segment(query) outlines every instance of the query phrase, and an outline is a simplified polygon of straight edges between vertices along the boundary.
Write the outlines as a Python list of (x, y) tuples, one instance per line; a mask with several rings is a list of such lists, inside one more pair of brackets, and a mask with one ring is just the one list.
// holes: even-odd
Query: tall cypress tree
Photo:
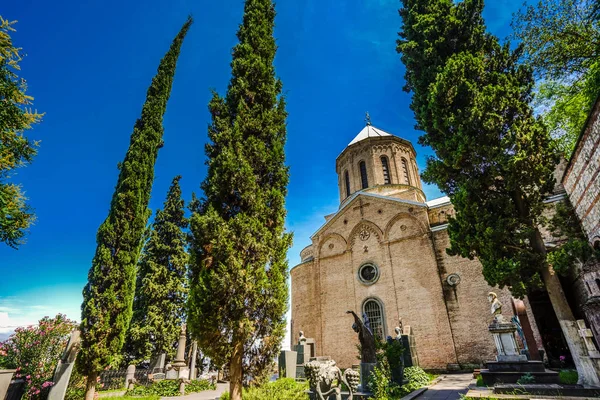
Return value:
[(191, 16), (183, 26), (161, 62), (149, 88), (141, 116), (135, 123), (128, 151), (119, 167), (120, 171), (108, 216), (99, 229), (97, 235), (97, 249), (88, 276), (88, 282), (83, 291), (81, 332), (82, 336), (82, 348), (77, 360), (81, 370), (87, 377), (86, 400), (93, 400), (98, 372), (115, 362), (122, 349), (126, 334), (132, 315), (132, 306), (135, 288), (135, 272), (142, 245), (142, 240), (150, 213), (148, 207), (154, 176), (154, 166), (159, 149), (162, 145), (163, 128), (162, 124), (182, 43), (192, 21)]
[(132, 319), (128, 340), (131, 346), (131, 354), (137, 362), (146, 360), (155, 355), (163, 353), (173, 357), (185, 312), (185, 302), (187, 295), (187, 268), (188, 256), (185, 248), (186, 242), (186, 235), (184, 231), (188, 225), (184, 210), (184, 204), (179, 183), (181, 177), (177, 176), (173, 180), (168, 192), (163, 210), (158, 210), (155, 217), (149, 239), (146, 244), (139, 263)]
[(215, 93), (209, 104), (212, 120), (209, 130), (210, 143), (206, 146), (208, 175), (202, 186), (204, 197), (194, 205), (190, 221), (191, 239), (191, 282), (188, 311), (188, 323), (191, 333), (198, 341), (204, 353), (218, 364), (229, 366), (231, 400), (239, 400), (244, 376), (257, 377), (271, 364), (283, 339), (288, 296), (286, 251), (291, 246), (291, 235), (284, 231), (285, 210), (284, 204), (288, 181), (288, 169), (285, 165), (286, 114), (281, 81), (276, 78), (273, 62), (277, 50), (273, 35), (275, 8), (271, 0), (246, 0), (243, 21), (237, 34), (240, 43), (233, 48), (232, 75), (225, 98)]
[(573, 315), (555, 273), (547, 263), (545, 246), (539, 228), (542, 221), (543, 201), (554, 185), (553, 172), (557, 159), (551, 138), (543, 124), (534, 117), (531, 107), (533, 80), (531, 70), (517, 63), (519, 53), (499, 44), (497, 38), (487, 33), (481, 15), (484, 0), (464, 0), (456, 5), (450, 0), (404, 0), (400, 13), (404, 22), (398, 45), (406, 70), (406, 90), (414, 92), (412, 106), (420, 129), (426, 131), (419, 141), (434, 148), (436, 156), (429, 158), (423, 176), (425, 181), (436, 184), (451, 198), (457, 217), (449, 222), (450, 254), (471, 258), (477, 257), (482, 263), (484, 277), (490, 285), (507, 286), (515, 296), (523, 296), (530, 289), (545, 285), (582, 381), (591, 384), (597, 382), (590, 360), (585, 357)]

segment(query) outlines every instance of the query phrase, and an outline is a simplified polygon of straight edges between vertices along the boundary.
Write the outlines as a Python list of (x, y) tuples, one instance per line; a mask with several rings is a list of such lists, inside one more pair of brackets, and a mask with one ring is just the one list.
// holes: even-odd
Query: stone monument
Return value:
[(375, 337), (369, 327), (370, 325), (367, 316), (365, 314), (363, 322), (354, 311), (349, 310), (345, 313), (350, 314), (354, 317), (354, 322), (352, 326), (353, 329), (358, 335), (361, 347), (361, 360), (360, 365), (361, 391), (367, 392), (368, 388), (369, 378), (377, 362), (376, 355)]
[(76, 330), (72, 332), (63, 354), (56, 367), (53, 379), (53, 385), (50, 389), (47, 399), (50, 400), (63, 400), (65, 396), (67, 388), (73, 369), (77, 353), (80, 347), (80, 330)]
[(328, 400), (330, 395), (334, 395), (336, 400), (342, 400), (342, 396), (341, 391), (343, 382), (348, 388), (349, 392), (347, 400), (353, 400), (353, 396), (357, 392), (359, 380), (359, 373), (349, 368), (342, 373), (340, 369), (336, 366), (336, 362), (332, 360), (326, 361), (310, 361), (305, 365), (306, 375), (311, 390), (318, 400)]
[(520, 353), (515, 336), (517, 329), (517, 325), (512, 321), (505, 321), (502, 315), (502, 304), (493, 291), (488, 294), (488, 300), (491, 304), (491, 312), (493, 319), (488, 328), (494, 339), (497, 351), (496, 361), (487, 361), (487, 368), (480, 371), (484, 384), (490, 386), (496, 383), (516, 383), (524, 374), (531, 374), (535, 379), (535, 383), (558, 383), (558, 373), (553, 371), (546, 370), (542, 361), (528, 361), (527, 356)]

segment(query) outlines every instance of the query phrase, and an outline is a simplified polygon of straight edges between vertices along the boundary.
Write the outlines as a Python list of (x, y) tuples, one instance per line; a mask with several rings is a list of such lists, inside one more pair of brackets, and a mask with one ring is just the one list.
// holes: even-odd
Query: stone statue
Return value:
[(353, 330), (358, 333), (358, 337), (360, 342), (361, 348), (361, 363), (376, 363), (377, 361), (376, 356), (375, 339), (373, 334), (366, 324), (369, 321), (364, 322), (360, 319), (356, 313), (352, 311), (347, 311), (347, 314), (352, 314), (354, 318), (354, 322), (352, 326)]
[(317, 400), (324, 400), (329, 399), (330, 394), (334, 394), (336, 400), (342, 400), (341, 391), (342, 383), (348, 387), (349, 391), (348, 400), (353, 400), (353, 394), (357, 391), (360, 378), (359, 373), (349, 368), (342, 373), (334, 360), (324, 362), (314, 361), (305, 364), (304, 370), (311, 390), (316, 396)]
[(401, 340), (402, 332), (401, 328), (400, 327), (396, 327), (395, 330), (396, 336), (395, 340)]
[(306, 338), (303, 331), (299, 331), (299, 336), (298, 343), (299, 345), (303, 345), (306, 344)]
[(488, 292), (488, 300), (491, 304), (491, 313), (494, 317), (494, 321), (499, 323), (503, 322), (502, 311), (502, 304), (498, 299), (496, 293), (492, 292)]

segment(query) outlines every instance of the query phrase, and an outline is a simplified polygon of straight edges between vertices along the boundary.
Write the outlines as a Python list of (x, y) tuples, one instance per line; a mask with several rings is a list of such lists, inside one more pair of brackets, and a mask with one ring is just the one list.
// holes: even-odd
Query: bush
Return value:
[(420, 388), (428, 385), (431, 381), (431, 376), (425, 372), (422, 368), (418, 367), (409, 367), (404, 369), (404, 378), (409, 382), (401, 387), (402, 397), (413, 391)]
[(576, 370), (561, 370), (559, 373), (559, 380), (561, 384), (567, 384), (572, 385), (577, 384), (578, 380), (578, 374)]
[(399, 399), (401, 397), (401, 388), (391, 380), (391, 374), (389, 365), (387, 359), (383, 358), (373, 370), (369, 378), (369, 387), (373, 394), (373, 399), (378, 400), (390, 400)]
[[(267, 383), (260, 386), (248, 388), (243, 390), (243, 400), (308, 400), (309, 398), (305, 391), (308, 390), (308, 383), (300, 383), (291, 378), (281, 378), (276, 381)], [(227, 392), (221, 396), (220, 400), (229, 400), (229, 393)]]
[[(127, 391), (125, 396), (144, 396), (157, 395), (161, 397), (176, 396), (180, 396), (179, 387), (179, 380), (160, 380), (148, 386), (139, 385), (135, 385), (134, 388)], [(212, 390), (216, 389), (216, 385), (206, 380), (193, 380), (185, 386), (185, 394), (198, 392), (206, 390)]]
[(530, 373), (526, 373), (518, 379), (516, 383), (519, 384), (523, 385), (526, 384), (530, 384), (535, 383), (535, 377)]
[(476, 386), (481, 387), (485, 386), (484, 382), (483, 381), (483, 377), (480, 375), (478, 375), (476, 379)]
[(54, 372), (58, 361), (61, 357), (68, 339), (68, 335), (75, 327), (75, 323), (62, 314), (58, 314), (55, 318), (43, 317), (36, 326), (20, 327), (15, 329), (15, 333), (10, 336), (6, 341), (0, 343), (0, 368), (17, 368), (16, 378), (23, 377), (27, 384), (26, 392), (22, 399), (35, 400), (43, 398), (51, 386)]

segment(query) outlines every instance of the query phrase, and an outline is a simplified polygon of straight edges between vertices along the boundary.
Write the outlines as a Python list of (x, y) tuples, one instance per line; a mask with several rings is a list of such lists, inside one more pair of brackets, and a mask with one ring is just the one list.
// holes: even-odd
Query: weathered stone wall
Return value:
[(600, 101), (597, 101), (589, 117), (585, 128), (579, 140), (562, 180), (563, 184), (577, 215), (582, 223), (583, 228), (592, 244), (600, 240), (600, 121), (599, 117), (600, 111)]

